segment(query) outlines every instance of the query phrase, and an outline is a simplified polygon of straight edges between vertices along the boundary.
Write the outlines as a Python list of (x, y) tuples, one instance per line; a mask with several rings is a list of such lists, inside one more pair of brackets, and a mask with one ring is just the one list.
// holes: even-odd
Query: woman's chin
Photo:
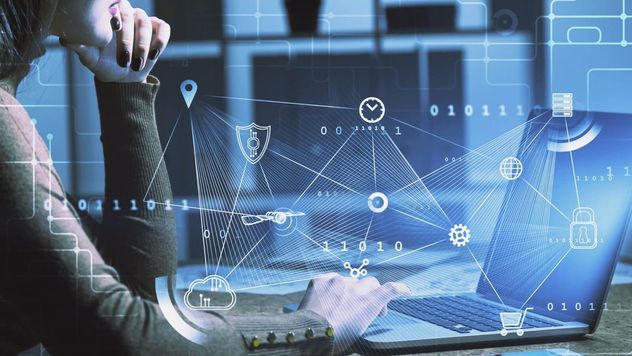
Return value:
[(112, 41), (114, 34), (108, 23), (108, 27), (102, 31), (98, 33), (95, 33), (93, 37), (90, 42), (93, 42), (89, 44), (94, 47), (104, 47)]
[(87, 46), (94, 47), (104, 47), (108, 45), (113, 39), (114, 33), (111, 29), (106, 30), (108, 31), (103, 31), (103, 33), (97, 33), (84, 39), (81, 43)]
[(114, 34), (112, 30), (108, 28), (109, 29), (96, 33), (84, 33), (79, 36), (69, 36), (63, 38), (69, 43), (76, 44), (80, 44), (91, 47), (104, 47), (112, 41)]

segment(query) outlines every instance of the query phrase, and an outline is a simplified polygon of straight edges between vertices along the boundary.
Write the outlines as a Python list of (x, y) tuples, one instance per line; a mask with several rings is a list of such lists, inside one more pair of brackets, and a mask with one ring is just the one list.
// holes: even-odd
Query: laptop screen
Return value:
[(499, 169), (510, 173), (518, 169), (521, 175), (506, 186), (505, 195), (488, 249), (477, 291), (490, 298), (521, 309), (533, 307), (535, 313), (567, 321), (581, 321), (594, 327), (600, 310), (607, 309), (605, 297), (626, 228), (632, 183), (629, 170), (632, 160), (628, 150), (632, 139), (632, 116), (619, 114), (575, 112), (571, 117), (554, 117), (553, 112), (532, 113), (529, 121), (521, 128), (522, 134), (516, 155), (519, 165), (512, 161)]

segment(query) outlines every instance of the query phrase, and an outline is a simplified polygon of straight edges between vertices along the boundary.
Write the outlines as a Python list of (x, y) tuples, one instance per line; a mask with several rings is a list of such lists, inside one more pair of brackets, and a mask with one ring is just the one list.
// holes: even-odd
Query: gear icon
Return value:
[(449, 237), (450, 235), (450, 240), (454, 246), (463, 247), (467, 245), (470, 241), (471, 233), (467, 226), (460, 224), (458, 224), (453, 226), (450, 230)]

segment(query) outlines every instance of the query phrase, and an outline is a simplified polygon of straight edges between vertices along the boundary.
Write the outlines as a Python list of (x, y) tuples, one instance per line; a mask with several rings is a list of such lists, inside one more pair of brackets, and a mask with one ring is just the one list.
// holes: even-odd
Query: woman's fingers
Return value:
[[(127, 0), (123, 0), (119, 5), (119, 13), (121, 25), (121, 30), (117, 32), (118, 47), (117, 60), (118, 65), (124, 68), (130, 66), (131, 69), (137, 72), (142, 71), (146, 66), (152, 45), (156, 42), (156, 46), (159, 46), (159, 51), (163, 49), (170, 35), (170, 30), (167, 26), (156, 26), (149, 17), (144, 10), (138, 8), (134, 9)], [(156, 32), (155, 30), (161, 30), (161, 33)], [(157, 57), (158, 53), (154, 56)]]
[(388, 315), (388, 308), (385, 306), (380, 312), (380, 316), (382, 316), (383, 317)]
[(160, 54), (161, 54), (168, 43), (171, 35), (171, 29), (169, 25), (164, 21), (158, 18), (154, 17), (150, 17), (153, 29), (153, 39), (150, 47), (148, 59), (152, 61), (156, 60)]
[(410, 289), (406, 285), (401, 283), (387, 282), (377, 289), (373, 295), (378, 300), (385, 305), (391, 300), (398, 297), (403, 297), (411, 295)]
[(114, 32), (119, 32), (122, 28), (122, 22), (121, 15), (120, 13), (118, 4), (111, 8), (111, 11), (113, 15), (112, 19), (110, 21), (111, 27)]
[(153, 26), (148, 16), (144, 10), (138, 8), (134, 10), (135, 26), (135, 36), (133, 52), (131, 64), (131, 69), (137, 72), (143, 70), (146, 64), (149, 53), (149, 49), (152, 42)]
[(376, 278), (372, 276), (368, 276), (358, 281), (357, 285), (357, 289), (359, 294), (369, 294), (373, 292), (379, 288), (380, 287), (380, 283), (379, 282)]
[(119, 66), (125, 68), (129, 66), (133, 50), (135, 31), (135, 25), (134, 10), (127, 0), (124, 0), (119, 3), (119, 14), (121, 21), (121, 30), (117, 32), (117, 62)]
[(393, 298), (410, 295), (410, 290), (402, 283), (387, 283), (383, 285), (374, 277), (369, 276), (360, 280), (349, 277), (343, 277), (335, 273), (331, 273), (314, 278), (308, 288), (299, 308), (312, 311), (325, 318), (334, 329), (337, 336), (334, 341), (334, 349), (336, 353), (341, 353), (354, 343), (367, 329), (373, 320), (380, 315), (387, 315), (387, 305)]
[(114, 36), (109, 43), (100, 48), (84, 46), (80, 44), (70, 44), (60, 39), (61, 44), (77, 53), (82, 63), (91, 70), (100, 81), (107, 82), (144, 82), (156, 63), (159, 56), (165, 49), (169, 41), (171, 32), (170, 26), (165, 22), (155, 17), (149, 17), (145, 11), (133, 8), (128, 0), (122, 0), (114, 6), (110, 7), (112, 18), (110, 23)]
[(315, 281), (326, 282), (333, 279), (334, 278), (339, 277), (341, 276), (337, 273), (333, 272), (329, 272), (329, 273), (322, 274), (318, 276), (317, 276), (312, 280)]
[(380, 285), (379, 281), (375, 278), (371, 276), (361, 279), (357, 287), (359, 293), (365, 296), (370, 300), (373, 298), (377, 297), (377, 301), (374, 301), (376, 306), (381, 308), (379, 312), (379, 316), (386, 316), (388, 311), (388, 303), (394, 298), (409, 295), (410, 291), (406, 285), (399, 283), (385, 283), (384, 285)]

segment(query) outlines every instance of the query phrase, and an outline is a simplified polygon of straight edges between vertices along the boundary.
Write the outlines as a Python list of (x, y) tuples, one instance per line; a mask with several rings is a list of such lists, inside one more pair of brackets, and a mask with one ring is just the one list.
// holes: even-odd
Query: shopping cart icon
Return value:
[(534, 310), (530, 307), (521, 312), (501, 312), (500, 317), (503, 329), (499, 332), (503, 336), (507, 336), (509, 332), (513, 332), (515, 331), (518, 336), (522, 336), (524, 334), (524, 330), (522, 328), (524, 322), (526, 318), (527, 312), (529, 310)]

